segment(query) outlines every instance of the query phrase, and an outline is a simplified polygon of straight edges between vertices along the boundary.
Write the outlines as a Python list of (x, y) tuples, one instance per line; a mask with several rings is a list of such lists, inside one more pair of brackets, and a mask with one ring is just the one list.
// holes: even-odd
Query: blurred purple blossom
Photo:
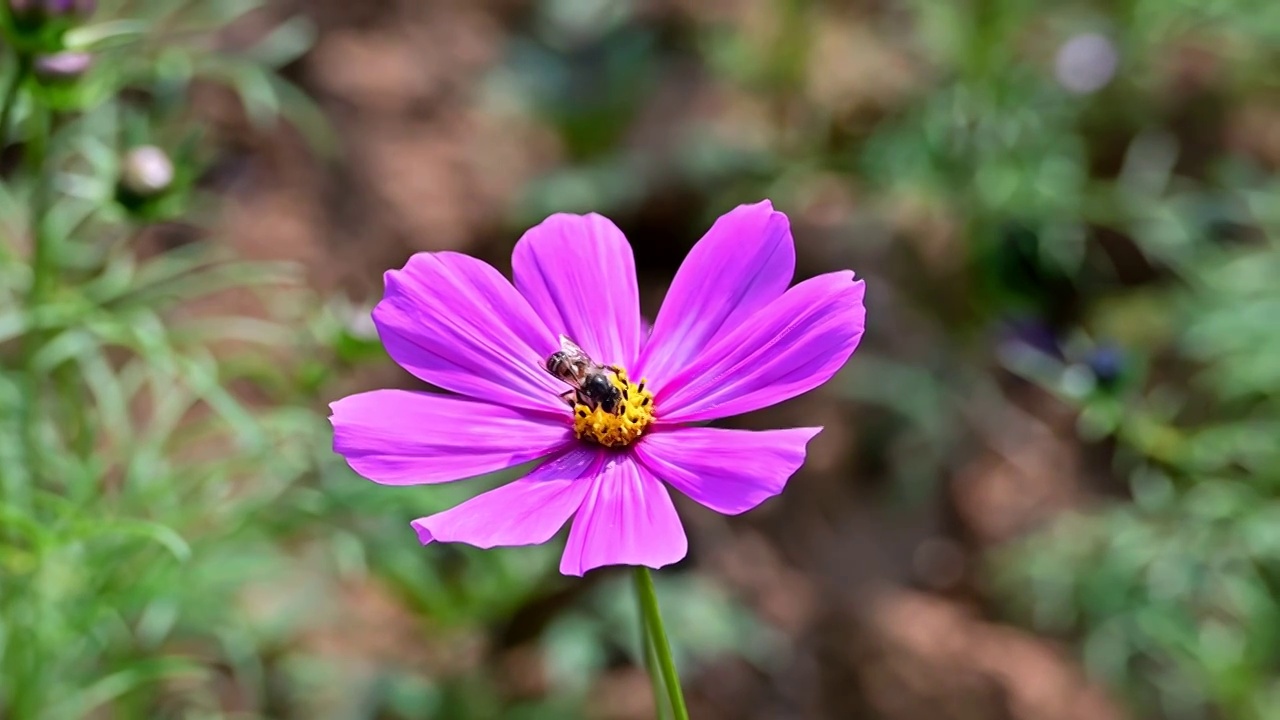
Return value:
[(1115, 384), (1124, 373), (1126, 366), (1126, 357), (1123, 349), (1112, 343), (1102, 343), (1093, 349), (1088, 355), (1086, 361), (1096, 380), (1101, 386), (1109, 386)]
[(142, 198), (156, 196), (168, 189), (174, 178), (174, 166), (167, 154), (161, 148), (151, 145), (134, 147), (125, 156), (121, 172), (120, 182), (123, 188), (134, 195)]
[(93, 14), (97, 7), (97, 0), (8, 0), (9, 9), (14, 17), (24, 20), (36, 21), (47, 18), (62, 17), (77, 17), (84, 18)]
[(94, 60), (92, 53), (75, 51), (65, 51), (47, 55), (41, 55), (36, 57), (33, 64), (33, 71), (36, 77), (44, 82), (73, 80), (80, 77), (92, 67)]
[(1044, 320), (1027, 317), (1010, 319), (1004, 323), (999, 334), (999, 343), (1004, 346), (1015, 346), (1034, 351), (1040, 354), (1062, 360), (1064, 355), (1057, 332)]
[(1117, 50), (1113, 42), (1105, 36), (1097, 33), (1083, 33), (1071, 37), (1059, 49), (1055, 59), (1055, 74), (1058, 81), (1065, 89), (1074, 94), (1089, 94), (1100, 90), (1112, 80), (1117, 69), (1119, 59)]

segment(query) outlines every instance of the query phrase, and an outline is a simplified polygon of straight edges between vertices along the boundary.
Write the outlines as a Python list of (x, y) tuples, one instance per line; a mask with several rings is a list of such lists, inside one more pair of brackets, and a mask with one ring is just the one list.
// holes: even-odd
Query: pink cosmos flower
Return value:
[[(573, 518), (560, 570), (571, 576), (605, 565), (664, 566), (684, 558), (688, 545), (667, 485), (716, 512), (738, 515), (777, 494), (803, 462), (807, 443), (821, 428), (750, 431), (704, 427), (700, 423), (756, 410), (804, 393), (831, 378), (856, 348), (864, 330), (864, 286), (849, 270), (822, 275), (791, 287), (796, 253), (787, 218), (767, 201), (737, 207), (719, 219), (693, 248), (677, 273), (650, 332), (641, 319), (632, 250), (622, 232), (604, 216), (555, 214), (523, 235), (513, 253), (514, 286), (486, 262), (455, 252), (419, 253), (385, 276), (386, 292), (372, 315), (389, 356), (416, 377), (455, 395), (380, 389), (333, 402), (334, 448), (360, 476), (393, 485), (447, 482), (542, 460), (529, 474), (448, 510), (412, 521), (421, 542), (461, 542), (483, 548), (540, 544), (549, 540)], [(561, 348), (560, 336), (568, 337), (599, 365), (621, 399), (614, 408), (595, 403), (546, 369), (547, 358)]]

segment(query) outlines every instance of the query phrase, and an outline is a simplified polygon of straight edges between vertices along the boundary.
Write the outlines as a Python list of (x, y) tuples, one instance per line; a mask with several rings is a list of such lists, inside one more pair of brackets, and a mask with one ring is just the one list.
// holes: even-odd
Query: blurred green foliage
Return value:
[[(182, 126), (182, 98), (196, 80), (215, 76), (223, 60), (196, 45), (163, 46), (149, 30), (199, 34), (202, 27), (220, 27), (252, 6), (229, 4), (210, 16), (207, 3), (107, 4), (88, 25), (56, 28), (45, 42), (94, 53), (94, 71), (62, 83), (55, 98), (29, 73), (30, 56), (19, 41), (5, 51), (4, 141), (21, 148), (22, 161), (0, 190), (0, 220), (5, 236), (0, 267), (0, 466), (0, 713), (9, 718), (79, 718), (109, 707), (122, 717), (189, 716), (213, 711), (221, 703), (209, 681), (220, 671), (261, 683), (257, 639), (234, 600), (247, 580), (275, 576), (288, 562), (260, 519), (301, 478), (315, 472), (327, 436), (324, 420), (303, 405), (289, 378), (271, 365), (267, 343), (314, 342), (296, 330), (296, 318), (204, 317), (173, 321), (184, 304), (234, 290), (276, 306), (301, 291), (294, 268), (239, 262), (208, 241), (150, 252), (141, 246), (149, 220), (191, 218), (203, 147), (189, 120)], [(122, 159), (129, 149), (145, 142), (165, 147), (175, 166), (147, 205), (117, 202)], [(252, 382), (270, 400), (253, 408), (229, 389), (239, 382)], [(270, 67), (253, 66), (260, 83), (274, 84)], [(126, 93), (145, 94), (152, 102), (140, 103)], [(225, 351), (236, 341), (247, 350)]]
[[(670, 183), (700, 194), (707, 218), (745, 197), (767, 196), (788, 209), (804, 207), (827, 185), (845, 188), (850, 206), (839, 229), (861, 245), (856, 255), (886, 262), (867, 270), (882, 281), (872, 293), (872, 332), (845, 380), (850, 398), (889, 410), (898, 420), (870, 432), (885, 455), (894, 493), (918, 499), (932, 493), (971, 437), (971, 403), (999, 393), (989, 360), (1079, 409), (1078, 440), (1085, 449), (1107, 448), (1107, 480), (1122, 487), (1122, 498), (1071, 515), (1044, 532), (993, 554), (991, 595), (1010, 615), (1045, 633), (1076, 640), (1089, 670), (1120, 693), (1142, 718), (1280, 718), (1280, 450), (1280, 293), (1280, 221), (1274, 138), (1279, 115), (1280, 5), (1265, 0), (1072, 2), (919, 0), (885, 7), (774, 0), (715, 17), (698, 28), (698, 59), (714, 73), (713, 88), (744, 94), (743, 106), (766, 118), (747, 142), (683, 116), (684, 132), (673, 138), (675, 176), (627, 144), (577, 158), (530, 193), (528, 216), (585, 207), (625, 212)], [(863, 71), (823, 62), (816, 48), (832, 26), (846, 33), (843, 46), (870, 45), (875, 51), (838, 56), (883, 63)], [(627, 44), (598, 39), (596, 53), (616, 53), (615, 65), (589, 65), (573, 53), (561, 53), (555, 83), (573, 83), (575, 67), (625, 67)], [(852, 76), (866, 97), (832, 101), (814, 90), (827, 75)], [(599, 2), (548, 1), (544, 40), (570, 5), (587, 15)], [(895, 328), (875, 323), (877, 296), (886, 306), (902, 301)], [(610, 38), (643, 31), (614, 15), (607, 26)], [(910, 68), (900, 86), (884, 89), (868, 76), (891, 77), (903, 65)], [(559, 117), (575, 104), (561, 101), (547, 117), (568, 134), (576, 127)], [(593, 133), (623, 133), (635, 116)], [(1241, 125), (1249, 113), (1263, 113), (1261, 124)], [(937, 225), (945, 240), (928, 244)]]
[[(220, 51), (214, 34), (259, 8), (258, 2), (107, 2), (83, 23), (38, 29), (39, 48), (27, 46), (11, 24), (0, 77), (9, 89), (0, 142), (23, 158), (0, 187), (0, 618), (0, 716), (14, 720), (92, 717), (478, 717), (559, 718), (573, 716), (601, 664), (592, 649), (608, 645), (633, 657), (637, 618), (560, 632), (554, 645), (568, 663), (547, 698), (509, 704), (475, 661), (450, 662), (450, 644), (467, 644), (552, 587), (558, 551), (548, 546), (513, 555), (442, 547), (429, 558), (413, 540), (407, 521), (477, 493), (476, 487), (440, 488), (427, 497), (358, 480), (330, 450), (331, 429), (318, 408), (334, 383), (361, 364), (387, 361), (368, 321), (369, 308), (315, 297), (292, 265), (242, 261), (201, 230), (218, 206), (203, 180), (221, 148), (190, 110), (200, 84), (220, 84), (235, 91), (250, 121), (264, 128), (286, 120), (324, 157), (337, 149), (319, 109), (277, 71), (307, 51), (315, 35), (305, 18), (286, 21), (248, 48)], [(348, 633), (335, 652), (321, 652), (325, 633), (343, 634), (344, 593), (361, 591), (393, 597), (396, 648), (376, 663), (362, 658), (378, 649), (367, 633)], [(56, 93), (29, 72), (32, 51), (64, 48), (94, 53), (91, 71), (58, 81)], [(194, 307), (245, 307), (261, 312), (200, 311)], [(583, 607), (620, 596), (617, 587)], [(425, 655), (428, 669), (405, 659)]]
[(1163, 321), (1162, 366), (1131, 354), (1127, 361), (1137, 366), (1114, 387), (1098, 382), (1085, 365), (1020, 364), (1022, 370), (1080, 407), (1079, 432), (1082, 438), (1115, 442), (1114, 473), (1127, 482), (1132, 502), (1065, 519), (1048, 532), (1006, 552), (996, 577), (1016, 613), (1046, 632), (1078, 635), (1089, 668), (1123, 688), (1136, 706), (1166, 717), (1273, 718), (1280, 699), (1280, 454), (1276, 440), (1280, 416), (1273, 354), (1278, 338), (1274, 314), (1279, 299), (1273, 279), (1280, 260), (1273, 187), (1240, 190), (1259, 235), (1247, 245), (1200, 246), (1179, 276), (1183, 283), (1136, 294), (1127, 301), (1170, 313)]
[[(989, 595), (1001, 611), (1039, 631), (1074, 641), (1089, 669), (1147, 718), (1280, 718), (1280, 324), (1280, 222), (1275, 147), (1259, 149), (1237, 121), (1248, 112), (1280, 114), (1280, 5), (1271, 0), (933, 1), (882, 4), (759, 0), (733, 14), (647, 13), (640, 2), (537, 1), (481, 89), (499, 111), (520, 113), (552, 129), (564, 161), (524, 191), (510, 221), (523, 227), (558, 209), (629, 215), (661, 196), (690, 196), (689, 234), (735, 203), (767, 197), (809, 226), (825, 201), (837, 205), (830, 247), (800, 239), (803, 255), (871, 260), (873, 328), (840, 390), (885, 419), (867, 432), (891, 492), (909, 500), (930, 496), (972, 440), (972, 404), (995, 395), (1007, 373), (1033, 382), (1078, 412), (1077, 444), (1105, 452), (1114, 497), (992, 555)], [(415, 546), (407, 521), (477, 493), (476, 484), (419, 491), (360, 482), (331, 454), (322, 401), (360, 364), (386, 362), (361, 305), (312, 295), (293, 266), (242, 262), (212, 237), (176, 244), (156, 241), (157, 227), (206, 226), (217, 205), (202, 181), (221, 148), (190, 110), (202, 82), (228, 86), (261, 129), (286, 120), (325, 158), (340, 150), (320, 110), (280, 70), (306, 55), (316, 31), (304, 17), (286, 21), (248, 47), (221, 50), (215, 34), (257, 8), (257, 2), (105, 1), (87, 23), (19, 37), (8, 23), (0, 88), (12, 88), (4, 111), (0, 241), (0, 716), (16, 720), (90, 717), (576, 717), (596, 675), (621, 657), (636, 661), (634, 609), (625, 588), (606, 581), (570, 598), (532, 642), (549, 667), (551, 692), (514, 700), (466, 648), (485, 643), (521, 609), (564, 592), (553, 546), (506, 552)], [(659, 577), (683, 668), (725, 651), (763, 667), (786, 660), (784, 642), (717, 588), (694, 577)], [(343, 636), (347, 593), (393, 597), (386, 623), (404, 647), (380, 658), (358, 628)], [(155, 145), (172, 159), (173, 177), (156, 193), (120, 192), (128, 151)], [(90, 50), (94, 66), (73, 82), (45, 83), (25, 74), (33, 51)], [(230, 293), (254, 299), (263, 313), (208, 316), (189, 309)], [(664, 99), (663, 90), (692, 78), (694, 94)], [(724, 112), (697, 105), (712, 94)]]

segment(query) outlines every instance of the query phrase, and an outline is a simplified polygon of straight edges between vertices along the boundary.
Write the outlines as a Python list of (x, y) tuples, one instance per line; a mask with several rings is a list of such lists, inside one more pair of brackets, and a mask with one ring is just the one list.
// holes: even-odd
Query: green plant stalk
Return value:
[(23, 54), (18, 56), (16, 60), (17, 64), (14, 72), (5, 90), (0, 111), (0, 149), (7, 146), (10, 141), (8, 130), (11, 122), (13, 109), (16, 104), (17, 97), (22, 86), (30, 73), (32, 60), (29, 56)]
[(667, 692), (658, 668), (658, 660), (655, 648), (650, 635), (649, 624), (645, 618), (643, 597), (638, 582), (635, 586), (636, 592), (637, 608), (640, 631), (640, 649), (645, 667), (648, 673), (655, 704), (655, 713), (658, 720), (667, 720), (670, 716), (670, 709), (667, 700)]
[[(641, 620), (647, 639), (646, 659), (652, 661), (655, 657), (675, 720), (688, 720), (689, 716), (684, 701), (677, 671), (675, 667), (670, 646), (662, 620), (651, 574), (648, 568), (642, 566), (634, 568), (634, 581), (641, 612)], [(654, 697), (659, 708), (662, 704), (662, 697)], [(650, 665), (649, 671), (652, 678), (655, 669)], [(656, 690), (658, 684), (655, 680), (654, 685)]]
[(26, 157), (33, 184), (30, 200), (30, 219), (33, 246), (32, 263), (32, 277), (28, 297), (29, 310), (33, 310), (46, 300), (55, 280), (56, 266), (56, 255), (52, 236), (48, 230), (47, 214), (51, 203), (51, 194), (53, 183), (52, 170), (46, 167), (48, 160), (48, 145), (51, 128), (49, 113), (37, 104), (31, 111), (31, 134), (27, 142)]
[[(95, 439), (94, 427), (87, 407), (80, 396), (77, 370), (75, 361), (64, 361), (51, 370), (63, 413), (58, 421), (68, 439), (68, 445), (78, 458), (87, 458), (92, 452)], [(38, 203), (33, 201), (33, 211), (38, 210), (41, 214), (37, 217), (39, 246), (44, 248), (44, 261), (48, 266), (41, 269), (48, 286), (41, 292), (47, 292), (57, 285), (60, 263), (59, 259), (65, 251), (58, 246), (72, 240), (70, 235), (53, 236), (49, 234), (47, 218), (54, 201), (54, 168), (45, 173), (42, 166), (37, 182)], [(42, 118), (40, 136), (43, 142), (47, 143), (61, 135), (63, 116), (59, 113), (44, 109), (36, 109)], [(44, 152), (46, 164), (52, 153), (46, 148)]]
[[(31, 262), (31, 279), (26, 299), (26, 310), (28, 317), (38, 316), (54, 285), (56, 269), (56, 249), (52, 247), (54, 238), (48, 231), (47, 215), (52, 181), (51, 173), (46, 167), (48, 158), (49, 122), (45, 109), (36, 104), (31, 111), (31, 130), (25, 150), (25, 165), (32, 180), (32, 186), (29, 203), (29, 221), (32, 245)], [(42, 474), (41, 420), (40, 405), (43, 385), (34, 366), (34, 359), (43, 343), (43, 332), (38, 322), (27, 331), (23, 340), (22, 353), (26, 392), (23, 421), (27, 467), (30, 474), (30, 487), (39, 484)]]

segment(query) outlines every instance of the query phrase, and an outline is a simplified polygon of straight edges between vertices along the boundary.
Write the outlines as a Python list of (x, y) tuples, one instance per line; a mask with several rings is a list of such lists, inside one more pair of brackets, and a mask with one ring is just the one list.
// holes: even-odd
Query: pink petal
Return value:
[(646, 377), (654, 389), (661, 390), (669, 380), (694, 361), (717, 335), (733, 328), (782, 295), (791, 283), (795, 267), (795, 249), (787, 217), (778, 211), (767, 200), (751, 205), (741, 205), (719, 218), (705, 235), (691, 250), (676, 274), (657, 317), (640, 365), (632, 374)]
[(727, 333), (721, 334), (709, 348), (655, 395), (655, 407), (661, 423), (696, 422), (731, 416), (772, 405), (807, 391), (827, 381), (843, 365), (859, 343), (865, 325), (864, 282), (853, 280), (853, 272), (843, 271), (815, 277), (788, 290), (782, 297)]
[(580, 215), (556, 214), (526, 232), (513, 251), (513, 276), (515, 285), (554, 334), (566, 334), (599, 363), (633, 366), (639, 357), (641, 329), (637, 283), (632, 250), (624, 235), (611, 221), (597, 214)]
[(399, 390), (379, 390), (348, 396), (331, 404), (335, 449), (359, 475), (383, 484), (412, 484), (445, 482), (500, 470), (543, 457), (575, 441), (568, 418), (562, 420), (515, 409), (452, 396)]
[(464, 543), (482, 548), (541, 544), (552, 538), (580, 506), (592, 485), (592, 478), (600, 464), (600, 451), (579, 446), (541, 465), (527, 476), (477, 496), (449, 510), (415, 520), (411, 523), (423, 544), (435, 541)]
[(484, 401), (563, 414), (566, 408), (557, 397), (564, 385), (547, 373), (543, 365), (546, 357), (560, 346), (556, 337), (537, 316), (526, 301), (498, 271), (482, 261), (456, 252), (414, 254), (402, 270), (385, 273), (386, 292), (372, 314), (384, 347), (397, 363), (427, 383)]
[(822, 428), (807, 428), (761, 431), (734, 430), (705, 427), (681, 427), (649, 434), (633, 447), (637, 459), (653, 474), (697, 502), (719, 513), (733, 515), (752, 509), (765, 500), (780, 493), (788, 480), (804, 462), (806, 445)]
[(687, 553), (687, 539), (668, 492), (662, 483), (627, 454), (611, 454), (595, 479), (573, 522), (560, 566), (562, 574), (580, 576), (594, 568), (609, 565), (640, 565), (657, 568), (679, 561)]

